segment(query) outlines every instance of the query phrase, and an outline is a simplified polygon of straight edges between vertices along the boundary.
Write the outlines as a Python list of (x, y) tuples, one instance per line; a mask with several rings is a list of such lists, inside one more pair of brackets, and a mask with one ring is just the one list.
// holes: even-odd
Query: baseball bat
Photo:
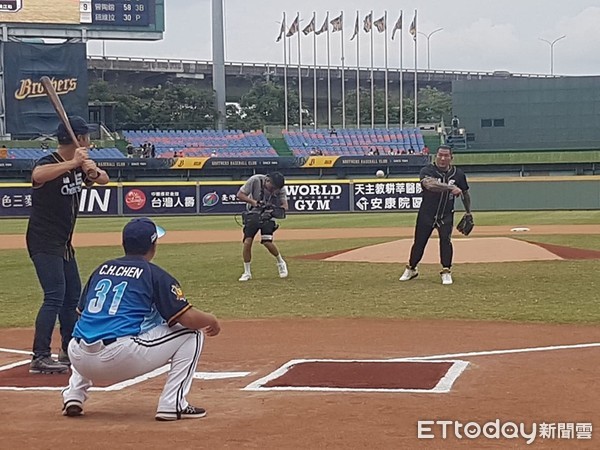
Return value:
[[(42, 76), (40, 79), (41, 84), (42, 84), (51, 103), (60, 120), (65, 127), (73, 143), (77, 147), (79, 147), (79, 142), (72, 128), (67, 115), (64, 107), (54, 87), (50, 78), (46, 76)], [(96, 171), (90, 170), (88, 172), (88, 176)]]
[(77, 138), (72, 128), (65, 110), (63, 105), (49, 77), (45, 76), (40, 77), (40, 81), (43, 86), (50, 101), (61, 121), (66, 128), (69, 135), (74, 144), (79, 148), (79, 143)]

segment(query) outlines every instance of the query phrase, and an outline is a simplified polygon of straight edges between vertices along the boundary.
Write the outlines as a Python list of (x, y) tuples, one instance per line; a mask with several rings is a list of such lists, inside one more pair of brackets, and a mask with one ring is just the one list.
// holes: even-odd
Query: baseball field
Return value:
[[(189, 401), (209, 410), (206, 419), (159, 424), (152, 419), (164, 378), (163, 371), (123, 386), (99, 387), (86, 404), (86, 416), (74, 419), (62, 418), (60, 389), (68, 379), (61, 375), (28, 375), (26, 367), (41, 291), (24, 246), (25, 219), (0, 221), (0, 413), (3, 418), (3, 442), (8, 448), (25, 447), (102, 448), (164, 447), (166, 438), (181, 448), (528, 448), (525, 434), (468, 437), (448, 431), (445, 440), (437, 424), (428, 431), (419, 427), (419, 421), (473, 422), (482, 426), (490, 422), (524, 424), (529, 433), (536, 426), (534, 448), (598, 448), (600, 419), (597, 365), (600, 355), (600, 280), (600, 211), (543, 212), (476, 213), (476, 229), (468, 239), (455, 236), (454, 285), (441, 286), (438, 264), (422, 264), (419, 278), (403, 283), (398, 281), (412, 236), (415, 214), (294, 215), (284, 220), (276, 236), (291, 275), (279, 280), (273, 258), (259, 245), (254, 245), (253, 278), (248, 284), (236, 281), (241, 273), (241, 232), (233, 217), (157, 217), (156, 222), (167, 230), (154, 261), (178, 277), (189, 300), (201, 309), (215, 313), (222, 321), (222, 335), (207, 340)], [(121, 255), (119, 233), (127, 218), (80, 218), (76, 230), (75, 243), (82, 280), (105, 259)], [(554, 426), (553, 436), (542, 434), (542, 423)], [(436, 241), (429, 242), (433, 260), (437, 257)]]

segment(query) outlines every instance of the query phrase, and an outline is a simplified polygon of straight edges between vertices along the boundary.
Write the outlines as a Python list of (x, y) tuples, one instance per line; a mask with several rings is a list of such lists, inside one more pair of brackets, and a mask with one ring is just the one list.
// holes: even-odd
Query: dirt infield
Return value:
[[(284, 229), (277, 231), (277, 240), (335, 239), (355, 238), (390, 237), (409, 237), (414, 235), (414, 227), (379, 227), (375, 228)], [(530, 232), (511, 232), (512, 226), (476, 226), (471, 236), (516, 236), (560, 234), (600, 234), (600, 225), (519, 225), (519, 228), (529, 228)], [(172, 244), (183, 243), (240, 242), (241, 238), (241, 230), (199, 230), (197, 231), (170, 231), (161, 239), (162, 243)], [(109, 246), (121, 246), (121, 234), (116, 232), (108, 233), (75, 233), (74, 238), (74, 247)], [(23, 234), (17, 235), (0, 235), (0, 249), (14, 249), (25, 248), (25, 238)]]
[[(2, 439), (4, 448), (164, 448), (167, 444), (181, 448), (345, 448), (416, 449), (421, 448), (527, 448), (523, 438), (500, 442), (493, 439), (441, 439), (439, 429), (435, 440), (417, 440), (417, 420), (452, 420), (483, 423), (497, 419), (503, 422), (591, 423), (600, 424), (600, 390), (596, 389), (598, 348), (550, 349), (546, 351), (515, 353), (514, 349), (600, 342), (599, 327), (452, 321), (373, 320), (369, 319), (305, 320), (225, 320), (221, 336), (208, 340), (198, 371), (249, 371), (251, 375), (241, 378), (194, 382), (189, 400), (208, 409), (208, 416), (202, 420), (171, 423), (154, 422), (153, 416), (165, 375), (116, 392), (92, 392), (84, 417), (72, 419), (60, 416), (61, 399), (57, 391), (14, 392), (1, 390)], [(240, 389), (294, 358), (380, 359), (475, 352), (509, 349), (507, 354), (475, 354), (454, 358), (469, 361), (469, 366), (447, 394), (378, 393), (251, 392)], [(1, 346), (27, 350), (32, 334), (32, 329), (0, 330)], [(599, 448), (595, 429), (592, 441), (574, 440), (537, 440), (533, 448)], [(25, 356), (0, 353), (3, 362), (22, 360)]]
[[(333, 448), (429, 449), (434, 448), (528, 448), (525, 438), (503, 439), (457, 439), (453, 431), (443, 440), (440, 428), (433, 428), (434, 439), (417, 439), (418, 420), (447, 420), (485, 424), (491, 421), (524, 423), (528, 433), (534, 424), (554, 424), (554, 439), (542, 439), (538, 428), (533, 448), (600, 448), (600, 429), (593, 431), (588, 441), (588, 424), (600, 426), (597, 365), (600, 349), (600, 327), (594, 326), (556, 325), (441, 320), (437, 321), (382, 319), (275, 319), (222, 321), (222, 335), (208, 340), (197, 370), (215, 375), (224, 372), (250, 372), (247, 376), (210, 380), (195, 380), (189, 401), (208, 410), (206, 419), (161, 424), (152, 419), (165, 378), (164, 374), (116, 391), (92, 392), (83, 418), (65, 418), (60, 414), (61, 398), (58, 389), (67, 381), (65, 376), (30, 375), (21, 363), (27, 361), (33, 329), (0, 329), (0, 408), (3, 448), (65, 448), (69, 449), (142, 448), (254, 448), (268, 449)], [(288, 381), (300, 389), (293, 391), (244, 390), (248, 385), (274, 372), (293, 359), (373, 360), (406, 359), (421, 361), (459, 360), (468, 364), (447, 393), (375, 392), (315, 392), (300, 388), (304, 385), (340, 382), (334, 375), (302, 373), (305, 379)], [(369, 228), (363, 229), (281, 230), (280, 239), (375, 237), (410, 237), (413, 228)], [(164, 243), (240, 241), (239, 230), (215, 232), (169, 232), (163, 239)], [(120, 245), (120, 233), (92, 233), (75, 235), (75, 246)], [(530, 234), (600, 234), (600, 225), (575, 227), (530, 226)], [(510, 227), (479, 227), (474, 236), (525, 236), (510, 231)], [(402, 377), (390, 369), (388, 379), (381, 372), (373, 379), (378, 383), (402, 388)], [(24, 248), (23, 236), (0, 236), (0, 248)], [(344, 374), (354, 387), (364, 385), (353, 372)], [(15, 386), (48, 386), (49, 390), (11, 390)], [(567, 433), (559, 434), (558, 427), (573, 430), (570, 440)], [(15, 372), (1, 374), (10, 365), (19, 366)], [(542, 247), (556, 254), (561, 249)], [(435, 381), (425, 380), (430, 387)]]

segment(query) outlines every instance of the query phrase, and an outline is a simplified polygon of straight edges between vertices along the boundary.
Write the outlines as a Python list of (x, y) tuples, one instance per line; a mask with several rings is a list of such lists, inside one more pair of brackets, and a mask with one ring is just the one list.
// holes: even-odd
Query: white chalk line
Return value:
[(435, 360), (443, 358), (458, 358), (483, 356), (500, 355), (537, 352), (563, 350), (589, 348), (600, 347), (600, 342), (596, 343), (587, 343), (562, 345), (539, 347), (535, 347), (515, 349), (479, 351), (457, 353), (422, 356), (416, 356), (401, 358), (393, 358), (392, 361), (413, 360)]
[(466, 368), (469, 363), (465, 361), (453, 360), (420, 361), (416, 360), (412, 362), (425, 362), (434, 364), (439, 363), (452, 363), (452, 365), (446, 373), (433, 388), (429, 389), (387, 388), (355, 388), (333, 387), (299, 386), (283, 386), (265, 387), (264, 385), (271, 381), (280, 377), (290, 370), (293, 366), (306, 363), (319, 362), (349, 363), (353, 362), (368, 363), (380, 363), (411, 362), (408, 358), (401, 361), (386, 359), (355, 359), (351, 360), (347, 359), (294, 359), (286, 363), (274, 371), (268, 374), (264, 377), (251, 383), (242, 389), (249, 391), (277, 391), (348, 392), (387, 393), (446, 393), (450, 391), (454, 383)]
[[(241, 390), (260, 391), (272, 390), (309, 391), (341, 391), (364, 392), (412, 392), (423, 393), (434, 392), (431, 390), (397, 390), (373, 389), (365, 390), (359, 389), (299, 387), (275, 387), (267, 388), (262, 385), (283, 375), (294, 365), (301, 363), (322, 361), (337, 362), (387, 362), (422, 361), (440, 362), (444, 359), (513, 354), (563, 350), (579, 349), (600, 347), (600, 342), (596, 343), (586, 343), (536, 347), (514, 349), (479, 351), (445, 354), (396, 358), (381, 360), (366, 360), (314, 359), (297, 359), (291, 360), (266, 376), (249, 384)], [(469, 364), (465, 361), (454, 361), (455, 363), (435, 387), (440, 389), (437, 393), (444, 393), (449, 392), (453, 384)]]

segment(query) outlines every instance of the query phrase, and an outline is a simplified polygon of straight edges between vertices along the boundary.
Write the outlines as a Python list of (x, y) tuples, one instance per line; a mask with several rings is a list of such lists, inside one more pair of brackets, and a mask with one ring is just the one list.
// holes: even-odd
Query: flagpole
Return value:
[(384, 23), (385, 27), (384, 31), (385, 43), (384, 49), (385, 67), (385, 124), (386, 130), (389, 126), (389, 105), (388, 96), (389, 92), (388, 79), (388, 38), (387, 15), (387, 11), (385, 11), (384, 18), (385, 16)]
[(314, 100), (313, 104), (314, 112), (314, 117), (313, 119), (315, 131), (318, 127), (317, 108), (317, 53), (316, 28), (316, 12), (313, 11), (313, 17), (312, 21), (313, 25), (313, 42), (313, 92)]
[(374, 111), (375, 111), (374, 104), (375, 104), (374, 99), (374, 46), (373, 23), (373, 11), (371, 10), (370, 14), (371, 18), (370, 39), (371, 43), (370, 56), (370, 61), (371, 65), (370, 70), (371, 95), (371, 128), (374, 129), (375, 122)]
[[(356, 53), (357, 55), (356, 64), (357, 62), (356, 77), (356, 92), (357, 114), (357, 128), (360, 129), (360, 48), (359, 44), (360, 38), (360, 29), (356, 35), (357, 43), (356, 41), (357, 47)], [(357, 19), (356, 23), (360, 26), (359, 17), (360, 13), (357, 10)]]
[[(399, 61), (400, 73), (400, 100), (399, 104), (400, 108), (399, 115), (400, 128), (403, 129), (403, 24), (401, 23), (400, 33), (399, 48), (399, 55), (400, 63)], [(403, 16), (403, 12), (401, 9), (401, 20), (403, 23)]]
[(342, 99), (342, 128), (346, 128), (346, 118), (345, 95), (345, 64), (344, 47), (344, 43), (343, 10), (340, 14), (342, 27), (341, 25), (341, 77)]
[(283, 34), (283, 44), (284, 66), (284, 95), (285, 129), (289, 131), (288, 108), (288, 91), (287, 68), (287, 39), (288, 39), (285, 35), (287, 30), (286, 21), (286, 15), (284, 11), (283, 16), (283, 30), (285, 30)]
[(300, 23), (299, 16), (299, 11), (297, 14), (298, 21), (297, 40), (298, 65), (298, 85), (299, 107), (299, 128), (301, 132), (303, 129), (302, 104), (302, 80), (301, 75), (302, 77), (301, 68), (301, 42), (300, 35), (301, 33), (299, 23)]
[(418, 73), (417, 64), (417, 34), (418, 36), (417, 27), (417, 11), (415, 8), (414, 24), (415, 22), (415, 33), (413, 37), (414, 39), (414, 127), (417, 128), (418, 118), (418, 101), (417, 97), (418, 93), (418, 82), (417, 77)]
[(327, 87), (328, 109), (328, 128), (331, 129), (332, 127), (332, 116), (331, 93), (331, 77), (330, 44), (330, 40), (329, 17), (329, 10), (326, 16), (327, 17), (326, 21), (327, 25), (327, 78), (328, 82)]

